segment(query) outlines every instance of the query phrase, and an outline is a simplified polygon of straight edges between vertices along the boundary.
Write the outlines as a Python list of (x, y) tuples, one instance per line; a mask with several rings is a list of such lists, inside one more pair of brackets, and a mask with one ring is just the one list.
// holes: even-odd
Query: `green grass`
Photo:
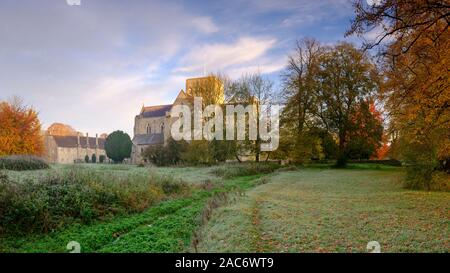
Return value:
[(154, 167), (149, 169), (156, 173), (163, 175), (168, 175), (172, 176), (177, 179), (180, 179), (186, 182), (193, 184), (200, 184), (206, 181), (217, 182), (221, 179), (216, 176), (211, 174), (211, 168), (207, 167)]
[(369, 241), (378, 241), (381, 245), (381, 252), (448, 252), (450, 248), (450, 232), (449, 228), (450, 194), (445, 192), (427, 192), (406, 190), (402, 188), (403, 172), (401, 168), (363, 170), (366, 166), (357, 166), (357, 168), (345, 170), (329, 169), (303, 169), (291, 172), (281, 172), (271, 176), (269, 183), (253, 188), (237, 203), (217, 209), (209, 222), (202, 230), (203, 237), (198, 248), (200, 252), (366, 252), (366, 246)]
[[(76, 224), (62, 230), (47, 234), (0, 238), (0, 252), (66, 252), (67, 242), (74, 241), (81, 243), (81, 252), (193, 252), (192, 240), (194, 233), (199, 240), (197, 250), (201, 252), (366, 252), (367, 243), (374, 240), (380, 242), (382, 252), (448, 252), (450, 248), (450, 231), (449, 226), (450, 192), (429, 192), (405, 190), (402, 186), (404, 174), (402, 168), (373, 164), (352, 164), (345, 170), (331, 168), (327, 165), (308, 167), (288, 168), (266, 175), (243, 176), (226, 179), (214, 175), (216, 167), (142, 168), (126, 165), (105, 165), (79, 164), (75, 168), (88, 168), (94, 171), (111, 173), (111, 175), (124, 176), (154, 173), (176, 177), (192, 184), (195, 189), (191, 196), (165, 201), (137, 214), (118, 216), (89, 224)], [(232, 201), (212, 211), (212, 217), (206, 222), (202, 218), (206, 206), (217, 192), (239, 192)], [(42, 171), (7, 172), (19, 178), (32, 177), (38, 181)], [(67, 169), (75, 166), (53, 165), (53, 169)], [(212, 186), (205, 187), (204, 181), (210, 181)]]
[(113, 174), (116, 176), (126, 176), (136, 174), (147, 174), (151, 172), (161, 175), (166, 175), (174, 177), (176, 179), (182, 180), (188, 183), (196, 184), (200, 184), (206, 181), (216, 182), (221, 179), (211, 173), (212, 168), (204, 167), (138, 167), (134, 165), (106, 164), (83, 164), (85, 163), (73, 165), (69, 164), (51, 164), (51, 170), (12, 171), (4, 171), (12, 180), (17, 181), (31, 180), (38, 181), (50, 171), (53, 170), (57, 171), (74, 169), (83, 169), (100, 172), (105, 172)]
[(190, 250), (192, 235), (201, 223), (200, 217), (208, 199), (218, 192), (228, 192), (236, 190), (244, 190), (254, 186), (260, 175), (243, 177), (222, 181), (223, 186), (208, 190), (198, 189), (191, 197), (163, 202), (149, 209), (142, 213), (126, 216), (115, 217), (109, 220), (88, 225), (76, 224), (64, 230), (55, 232), (45, 235), (32, 235), (24, 237), (12, 237), (0, 238), (0, 252), (38, 253), (57, 252), (67, 252), (66, 248), (67, 242), (74, 241), (80, 243), (82, 252), (182, 252)]

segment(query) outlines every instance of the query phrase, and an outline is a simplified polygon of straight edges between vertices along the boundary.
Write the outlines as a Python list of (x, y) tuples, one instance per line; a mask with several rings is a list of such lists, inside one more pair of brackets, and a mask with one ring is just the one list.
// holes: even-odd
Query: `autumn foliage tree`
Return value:
[(310, 39), (305, 39), (298, 42), (295, 54), (290, 58), (285, 72), (283, 85), (284, 89), (285, 106), (282, 117), (282, 136), (281, 148), (288, 150), (288, 157), (296, 161), (337, 157), (337, 166), (344, 167), (349, 157), (360, 158), (369, 158), (379, 145), (380, 137), (383, 131), (382, 122), (374, 117), (374, 113), (370, 111), (369, 101), (374, 99), (379, 89), (379, 75), (377, 67), (372, 63), (370, 56), (348, 43), (339, 43), (334, 46), (322, 46), (317, 41)]
[(377, 68), (372, 62), (369, 56), (348, 43), (340, 43), (333, 47), (327, 49), (319, 58), (319, 69), (316, 76), (317, 86), (315, 91), (316, 101), (315, 109), (314, 113), (320, 124), (330, 132), (337, 135), (338, 143), (338, 150), (337, 167), (344, 167), (349, 156), (349, 142), (352, 138), (352, 136), (358, 129), (352, 119), (355, 117), (355, 113), (362, 110), (361, 106), (363, 102), (375, 96), (378, 91), (379, 78)]
[(358, 104), (351, 118), (351, 127), (353, 127), (348, 136), (348, 152), (349, 158), (356, 159), (368, 159), (377, 153), (378, 149), (382, 146), (382, 139), (384, 131), (381, 117), (379, 113), (375, 108), (373, 103), (367, 101), (363, 101)]
[(412, 173), (420, 169), (420, 175), (412, 177), (427, 189), (431, 189), (432, 173), (438, 169), (444, 169), (450, 160), (450, 50), (450, 5), (448, 0), (388, 0), (374, 1), (374, 5), (368, 5), (366, 1), (360, 0), (354, 2), (356, 16), (347, 35), (356, 34), (361, 36), (374, 31), (379, 31), (377, 38), (364, 42), (367, 49), (378, 48), (384, 67), (384, 77), (386, 81), (382, 89), (382, 93), (386, 101), (386, 108), (389, 112), (391, 133), (394, 147), (399, 151), (399, 156), (415, 168), (408, 168)]
[(41, 155), (43, 152), (43, 140), (41, 134), (41, 125), (37, 113), (34, 109), (23, 104), (22, 100), (18, 98), (14, 98), (8, 102), (4, 101), (0, 102), (0, 156), (9, 155)]

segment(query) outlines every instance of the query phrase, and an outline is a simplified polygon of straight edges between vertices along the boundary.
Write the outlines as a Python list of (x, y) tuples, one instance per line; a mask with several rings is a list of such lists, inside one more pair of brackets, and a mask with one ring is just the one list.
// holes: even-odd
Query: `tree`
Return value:
[(279, 150), (288, 157), (296, 162), (301, 163), (309, 160), (314, 157), (321, 157), (318, 154), (314, 155), (315, 148), (321, 141), (316, 134), (318, 131), (313, 122), (313, 113), (316, 103), (316, 96), (317, 82), (315, 78), (319, 68), (319, 58), (324, 49), (316, 40), (308, 38), (297, 41), (295, 52), (289, 58), (287, 66), (282, 76), (283, 81), (282, 98), (285, 105), (282, 115), (281, 122), (281, 144)]
[[(228, 85), (225, 91), (227, 95), (229, 103), (248, 105), (254, 104), (258, 106), (263, 105), (269, 109), (274, 103), (273, 96), (274, 98), (273, 83), (269, 78), (262, 76), (259, 72), (257, 73), (245, 74), (238, 80)], [(250, 153), (255, 155), (255, 160), (259, 163), (261, 154), (261, 140), (258, 133), (256, 140), (249, 141), (247, 136), (246, 140), (237, 142), (234, 150), (238, 153)], [(261, 114), (258, 108), (256, 115), (256, 127), (259, 128), (259, 118)], [(232, 149), (232, 146), (228, 147)]]
[(359, 103), (371, 98), (378, 89), (379, 80), (376, 66), (372, 63), (367, 55), (350, 44), (346, 43), (341, 43), (333, 47), (328, 49), (319, 57), (319, 69), (316, 76), (317, 86), (315, 97), (317, 101), (314, 114), (320, 121), (322, 126), (330, 132), (335, 133), (338, 137), (338, 157), (336, 166), (341, 167), (345, 167), (348, 156), (348, 141), (351, 133), (354, 128), (351, 119), (357, 109)]
[(33, 155), (42, 155), (44, 148), (43, 139), (41, 135), (41, 125), (37, 113), (34, 109), (23, 104), (23, 101), (19, 98), (15, 97), (9, 102), (0, 102), (0, 155), (22, 155), (26, 154)]
[[(386, 82), (382, 87), (382, 94), (386, 100), (386, 108), (389, 112), (391, 141), (392, 152), (406, 160), (416, 167), (408, 169), (427, 168), (421, 173), (428, 174), (439, 168), (450, 159), (450, 80), (449, 76), (450, 44), (449, 26), (450, 20), (450, 6), (447, 0), (426, 0), (404, 1), (382, 0), (375, 5), (369, 6), (362, 1), (358, 1), (354, 3), (356, 15), (352, 25), (347, 35), (355, 34), (362, 36), (376, 29), (380, 32), (376, 39), (364, 42), (367, 49), (378, 48)], [(432, 175), (425, 175), (427, 180)]]
[(295, 53), (289, 57), (288, 64), (283, 75), (283, 90), (282, 94), (284, 99), (285, 106), (283, 112), (282, 124), (292, 130), (297, 134), (302, 134), (311, 116), (316, 103), (315, 92), (317, 84), (315, 77), (319, 68), (318, 63), (319, 57), (323, 51), (323, 47), (314, 39), (307, 38), (297, 42)]
[(118, 130), (120, 131), (115, 131), (108, 136), (105, 143), (105, 149), (108, 157), (112, 159), (115, 163), (122, 163), (125, 158), (129, 158), (131, 154), (132, 144), (131, 140), (128, 134), (124, 133), (125, 132)]
[(376, 155), (377, 150), (381, 147), (383, 134), (384, 131), (381, 118), (373, 103), (362, 101), (358, 106), (351, 118), (351, 124), (352, 128), (348, 136), (348, 152), (349, 158), (356, 159), (368, 159), (374, 155)]

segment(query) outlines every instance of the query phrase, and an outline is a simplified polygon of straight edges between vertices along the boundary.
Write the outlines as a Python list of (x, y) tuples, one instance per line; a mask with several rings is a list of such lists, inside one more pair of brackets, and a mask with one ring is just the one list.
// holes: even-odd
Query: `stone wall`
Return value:
[(45, 134), (43, 135), (44, 143), (44, 149), (45, 151), (44, 158), (47, 162), (52, 163), (57, 163), (58, 161), (58, 152), (57, 150), (58, 148), (56, 143), (52, 136), (48, 135), (49, 134)]
[(92, 155), (96, 153), (97, 162), (99, 162), (99, 159), (100, 155), (104, 155), (107, 158), (105, 149), (104, 150), (92, 148), (85, 149), (87, 148), (72, 148), (58, 147), (57, 150), (57, 163), (66, 164), (74, 163), (76, 161), (85, 162), (85, 156), (88, 155), (90, 160), (92, 159)]
[(133, 144), (132, 148), (131, 159), (132, 163), (136, 164), (143, 163), (142, 152), (150, 145), (135, 145)]
[(166, 118), (165, 116), (161, 117), (156, 117), (146, 118), (139, 116), (137, 116), (135, 120), (134, 133), (135, 135), (140, 134), (147, 134), (147, 127), (148, 125), (151, 129), (151, 133), (161, 133), (161, 124), (164, 124), (164, 128), (167, 127), (166, 124)]

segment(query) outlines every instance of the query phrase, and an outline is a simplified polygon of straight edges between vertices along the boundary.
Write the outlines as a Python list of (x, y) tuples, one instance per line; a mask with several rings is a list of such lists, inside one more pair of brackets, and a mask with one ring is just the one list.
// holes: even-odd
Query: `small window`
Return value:
[(161, 133), (165, 132), (164, 131), (164, 123), (161, 123)]

